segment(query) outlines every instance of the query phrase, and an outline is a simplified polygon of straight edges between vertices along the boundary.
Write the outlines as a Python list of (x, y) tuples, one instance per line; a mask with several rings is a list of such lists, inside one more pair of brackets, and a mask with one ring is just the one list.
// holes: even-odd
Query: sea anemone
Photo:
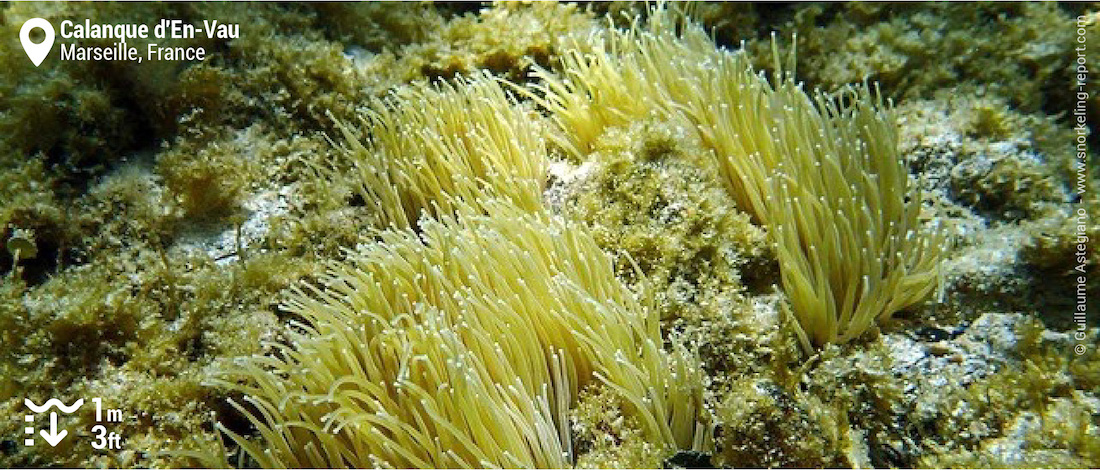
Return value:
[(745, 55), (718, 48), (702, 28), (673, 11), (659, 7), (650, 12), (648, 22), (577, 45), (563, 55), (562, 75), (542, 68), (535, 73), (541, 81), (526, 93), (549, 112), (557, 128), (551, 135), (555, 145), (578, 160), (585, 157), (604, 130), (642, 119), (664, 120), (693, 128), (712, 155), (711, 163), (738, 206), (768, 227), (776, 246), (784, 286), (804, 348), (849, 341), (892, 313), (924, 299), (936, 287), (940, 235), (923, 230), (919, 218), (921, 195), (912, 184), (897, 150), (896, 125), (888, 106), (865, 86), (848, 88), (831, 97), (818, 92), (812, 98), (783, 66), (773, 41), (776, 70), (772, 80), (753, 71)]
[(287, 343), (271, 344), (272, 354), (244, 359), (229, 368), (219, 384), (243, 392), (250, 407), (236, 406), (257, 426), (266, 448), (221, 427), (262, 466), (351, 467), (566, 467), (575, 462), (567, 414), (581, 389), (596, 383), (616, 391), (628, 405), (623, 414), (636, 418), (651, 439), (669, 450), (708, 448), (711, 438), (702, 409), (702, 378), (693, 358), (681, 347), (670, 354), (663, 350), (655, 311), (642, 306), (615, 277), (610, 260), (581, 227), (553, 216), (526, 213), (506, 202), (486, 201), (478, 208), (458, 204), (459, 215), (421, 219), (418, 233), (410, 229), (385, 231), (380, 241), (350, 255), (348, 262), (333, 264), (319, 287), (295, 290), (286, 307), (302, 319), (294, 324)]
[(362, 196), (380, 217), (383, 226), (407, 227), (414, 224), (425, 211), (430, 216), (452, 213), (459, 201), (476, 206), (481, 199), (502, 198), (530, 212), (541, 208), (541, 191), (545, 174), (546, 152), (542, 122), (534, 112), (521, 105), (487, 73), (458, 79), (456, 83), (418, 84), (397, 89), (386, 98), (373, 101), (358, 131), (347, 125), (342, 125), (345, 149), (354, 163)]

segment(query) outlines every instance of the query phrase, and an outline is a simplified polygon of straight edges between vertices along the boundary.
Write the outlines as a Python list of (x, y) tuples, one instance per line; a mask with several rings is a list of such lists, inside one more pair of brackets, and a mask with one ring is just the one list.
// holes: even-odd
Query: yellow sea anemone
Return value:
[(672, 355), (663, 350), (655, 312), (640, 305), (615, 277), (610, 260), (581, 227), (544, 214), (531, 214), (502, 201), (483, 201), (478, 208), (458, 204), (459, 215), (420, 220), (419, 234), (411, 229), (385, 231), (380, 242), (351, 255), (347, 263), (333, 264), (319, 287), (295, 292), (287, 308), (303, 319), (289, 334), (289, 343), (274, 345), (274, 354), (240, 361), (225, 374), (220, 384), (243, 392), (252, 408), (239, 407), (259, 429), (265, 448), (226, 430), (262, 466), (527, 467), (567, 467), (574, 463), (567, 413), (581, 389), (596, 382), (616, 391), (629, 406), (624, 413), (637, 419), (652, 440), (671, 450), (708, 447), (710, 436), (702, 406), (702, 379), (693, 359), (680, 347)]
[(425, 212), (430, 216), (453, 213), (455, 204), (477, 205), (480, 200), (494, 197), (507, 199), (518, 207), (531, 211), (541, 208), (541, 191), (545, 176), (546, 152), (541, 121), (537, 114), (516, 102), (495, 79), (485, 73), (461, 79), (456, 83), (419, 84), (397, 89), (388, 98), (374, 101), (358, 133), (348, 126), (342, 126), (346, 149), (355, 165), (362, 194), (381, 219), (384, 226), (409, 227)]
[(919, 218), (921, 195), (912, 185), (897, 150), (896, 125), (890, 111), (864, 86), (841, 92), (836, 98), (808, 96), (790, 74), (782, 71), (778, 52), (773, 49), (778, 69), (772, 82), (754, 72), (743, 55), (718, 48), (700, 26), (660, 6), (651, 11), (647, 22), (575, 47), (563, 55), (562, 75), (544, 69), (535, 73), (542, 80), (527, 94), (549, 111), (558, 128), (551, 134), (556, 146), (582, 160), (604, 130), (649, 117), (688, 125), (712, 153), (712, 163), (737, 205), (769, 228), (776, 246), (783, 282), (804, 347), (852, 340), (879, 320), (923, 299), (936, 287), (940, 236), (922, 230)]

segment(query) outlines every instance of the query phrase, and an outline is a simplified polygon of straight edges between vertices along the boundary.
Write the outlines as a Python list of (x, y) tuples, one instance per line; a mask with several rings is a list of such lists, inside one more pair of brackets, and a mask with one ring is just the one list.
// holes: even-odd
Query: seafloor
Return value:
[[(615, 379), (583, 377), (555, 422), (566, 465), (593, 467), (1100, 467), (1100, 308), (1099, 197), (1094, 156), (1100, 107), (1100, 7), (1090, 3), (723, 4), (663, 5), (710, 33), (711, 49), (740, 50), (757, 70), (769, 71), (797, 45), (794, 73), (807, 90), (835, 91), (849, 84), (872, 83), (893, 103), (897, 150), (919, 191), (919, 223), (941, 234), (933, 290), (850, 340), (803, 345), (786, 307), (791, 301), (773, 235), (763, 219), (733, 197), (699, 139), (668, 115), (612, 116), (596, 134), (577, 137), (540, 99), (552, 77), (578, 77), (571, 54), (585, 55), (593, 40), (633, 27), (668, 40), (685, 24), (649, 24), (668, 15), (634, 3), (411, 4), (17, 3), (0, 4), (0, 240), (0, 416), (0, 467), (167, 467), (209, 465), (546, 465), (560, 460), (509, 460), (489, 446), (480, 459), (468, 448), (426, 460), (389, 460), (351, 442), (306, 436), (308, 426), (279, 428), (242, 397), (252, 378), (227, 373), (253, 363), (272, 369), (314, 332), (300, 300), (321, 295), (291, 289), (320, 282), (350, 258), (457, 231), (443, 212), (460, 209), (382, 198), (362, 159), (384, 166), (407, 147), (360, 145), (378, 134), (379, 110), (418, 100), (422, 119), (482, 119), (478, 132), (508, 117), (507, 129), (545, 130), (545, 161), (534, 202), (544, 215), (470, 218), (469, 234), (541, 236), (538, 230), (571, 230), (600, 249), (616, 270), (604, 281), (641, 300), (592, 294), (590, 302), (661, 319), (649, 352), (699, 373), (695, 441), (678, 446), (649, 434), (639, 405), (620, 396)], [(240, 23), (239, 39), (190, 41), (207, 49), (206, 60), (193, 62), (46, 62), (35, 68), (18, 44), (20, 26), (32, 17), (154, 24), (160, 18)], [(24, 397), (40, 403), (51, 397), (67, 403), (96, 396), (125, 415), (109, 429), (123, 437), (121, 450), (93, 449), (95, 411), (90, 404), (59, 421), (71, 434), (56, 447), (24, 445)], [(509, 83), (507, 109), (478, 114), (428, 100), (493, 80), (464, 78), (484, 71)], [(400, 219), (408, 207), (432, 209), (443, 225)], [(1079, 56), (1092, 69), (1080, 107), (1075, 83)], [(291, 446), (313, 439), (327, 448), (289, 448), (293, 461), (271, 437), (281, 431)], [(548, 301), (522, 288), (514, 299), (487, 299), (485, 304)], [(535, 268), (519, 284), (564, 285)], [(401, 443), (397, 428), (350, 435)], [(1086, 145), (1078, 146), (1075, 107), (1088, 116)], [(297, 379), (268, 370), (267, 383), (293, 388)], [(323, 428), (330, 417), (304, 412), (295, 418)], [(325, 378), (302, 358), (292, 374)], [(412, 240), (385, 238), (402, 223)], [(611, 364), (636, 366), (620, 349)], [(460, 445), (427, 433), (435, 446)], [(417, 82), (451, 82), (437, 89)]]

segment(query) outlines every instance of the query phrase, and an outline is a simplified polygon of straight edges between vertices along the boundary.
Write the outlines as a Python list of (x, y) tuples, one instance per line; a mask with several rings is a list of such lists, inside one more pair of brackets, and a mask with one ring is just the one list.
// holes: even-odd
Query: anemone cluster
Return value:
[(83, 440), (98, 419), (88, 406), (57, 421), (71, 436), (55, 446), (23, 446), (24, 422), (0, 419), (0, 467), (468, 466), (639, 468), (670, 467), (1095, 467), (1100, 460), (1100, 359), (1092, 296), (1100, 291), (1100, 252), (1080, 240), (1100, 237), (1078, 214), (1100, 212), (1092, 168), (1078, 165), (1066, 109), (1096, 109), (1094, 83), (1083, 103), (1064, 87), (1081, 55), (1074, 39), (1100, 37), (1095, 4), (795, 4), (594, 2), (392, 3), (10, 3), (0, 4), (0, 29), (14, 51), (25, 20), (152, 24), (163, 18), (241, 24), (240, 38), (182, 40), (171, 45), (206, 49), (204, 60), (147, 62), (46, 60), (37, 66), (21, 53), (0, 56), (0, 398), (9, 415), (24, 413), (24, 400), (100, 398), (127, 415), (109, 430), (123, 436), (124, 450), (101, 453)]
[(540, 175), (547, 154), (539, 130), (493, 78), (484, 75), (455, 85), (423, 86), (406, 92), (408, 97), (429, 98), (447, 113), (429, 112), (418, 99), (383, 101), (365, 124), (371, 141), (364, 146), (346, 129), (347, 151), (355, 156), (365, 198), (377, 202), (379, 239), (352, 254), (347, 262), (332, 265), (320, 285), (293, 293), (287, 308), (301, 318), (287, 345), (274, 345), (276, 354), (245, 359), (230, 367), (219, 383), (242, 392), (255, 411), (237, 405), (257, 426), (265, 444), (255, 444), (223, 427), (254, 459), (263, 466), (526, 467), (567, 467), (575, 462), (568, 413), (582, 389), (596, 383), (615, 391), (625, 405), (624, 410), (662, 449), (709, 449), (712, 444), (702, 399), (703, 381), (696, 359), (681, 346), (665, 352), (655, 311), (643, 305), (616, 277), (609, 258), (599, 249), (584, 227), (550, 215), (542, 209)]
[[(352, 160), (360, 194), (377, 216), (377, 241), (358, 247), (345, 262), (333, 264), (319, 284), (292, 293), (287, 309), (298, 316), (286, 344), (272, 345), (272, 354), (239, 360), (218, 383), (242, 392), (249, 406), (236, 405), (259, 429), (261, 444), (222, 428), (261, 466), (564, 467), (576, 463), (568, 415), (584, 388), (596, 383), (616, 394), (626, 415), (665, 450), (712, 450), (711, 419), (704, 408), (698, 359), (679, 343), (664, 346), (655, 312), (624, 286), (586, 228), (546, 212), (541, 204), (543, 179), (551, 152), (582, 161), (605, 130), (648, 118), (674, 123), (695, 131), (736, 204), (768, 226), (776, 243), (784, 284), (805, 348), (854, 339), (879, 319), (924, 298), (935, 284), (933, 240), (919, 229), (919, 196), (910, 192), (907, 173), (897, 157), (894, 124), (882, 103), (861, 87), (836, 98), (807, 96), (788, 74), (776, 73), (774, 84), (752, 71), (741, 55), (718, 49), (700, 27), (659, 6), (645, 23), (576, 45), (563, 56), (563, 74), (539, 68), (535, 85), (527, 88), (484, 74), (447, 83), (404, 87), (373, 103), (358, 132), (343, 124), (344, 151)], [(549, 119), (514, 97), (505, 86), (532, 100)]]

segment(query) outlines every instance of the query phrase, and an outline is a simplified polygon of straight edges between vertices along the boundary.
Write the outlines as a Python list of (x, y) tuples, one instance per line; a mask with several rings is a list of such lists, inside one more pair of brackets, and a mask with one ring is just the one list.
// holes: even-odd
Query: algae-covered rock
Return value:
[(746, 283), (758, 288), (774, 269), (764, 229), (750, 222), (748, 215), (738, 210), (731, 197), (721, 189), (715, 175), (706, 170), (703, 161), (705, 155), (695, 139), (676, 123), (642, 122), (606, 133), (591, 156), (588, 173), (566, 197), (563, 212), (587, 222), (593, 229), (598, 243), (617, 257), (616, 268), (624, 278), (640, 285), (661, 307), (661, 317), (668, 319), (700, 315), (700, 310), (714, 309), (734, 300), (744, 291)]

